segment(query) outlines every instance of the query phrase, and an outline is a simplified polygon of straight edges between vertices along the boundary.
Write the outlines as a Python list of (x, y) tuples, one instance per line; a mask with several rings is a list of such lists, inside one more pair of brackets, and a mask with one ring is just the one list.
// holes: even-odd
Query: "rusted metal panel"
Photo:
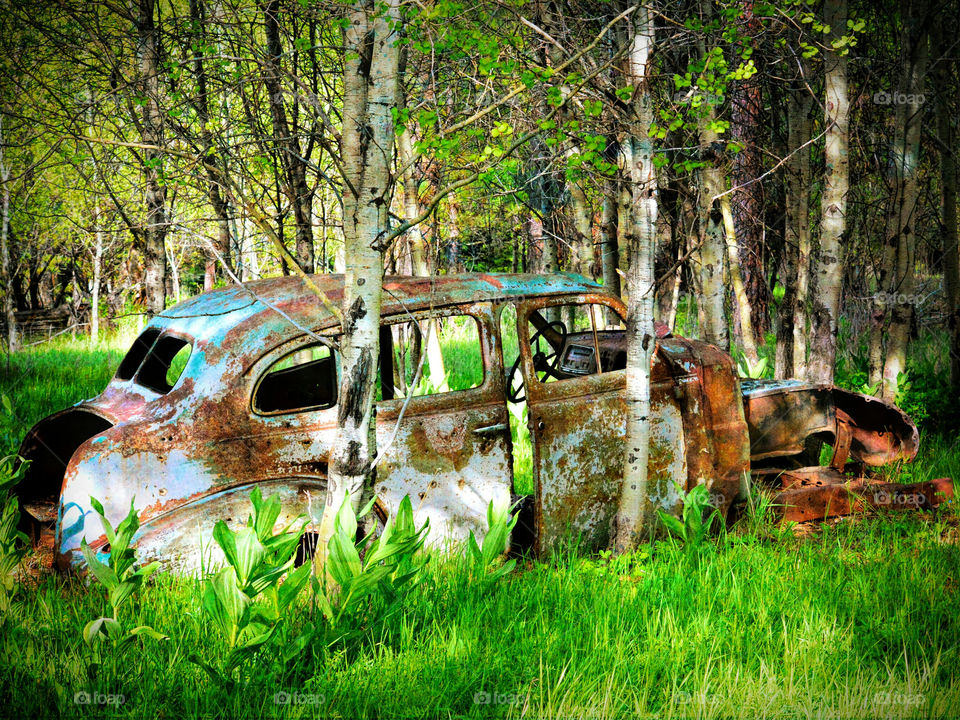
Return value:
[[(617, 509), (622, 478), (625, 431), (625, 371), (617, 370), (544, 384), (536, 380), (526, 320), (535, 310), (562, 304), (604, 303), (623, 317), (626, 310), (618, 300), (594, 294), (572, 298), (528, 300), (522, 304), (518, 313), (525, 382), (529, 392), (530, 428), (534, 446), (534, 470), (536, 486), (537, 552), (547, 552), (569, 533), (577, 534), (583, 547), (596, 549), (607, 545), (612, 519)], [(651, 421), (648, 475), (652, 508), (678, 514), (682, 511), (683, 494), (701, 483), (708, 487), (713, 502), (724, 514), (742, 492), (749, 466), (748, 434), (740, 402), (740, 389), (732, 359), (708, 344), (676, 338), (658, 340), (651, 367)]]
[(861, 512), (869, 508), (883, 510), (932, 509), (946, 502), (952, 502), (955, 497), (953, 480), (946, 478), (910, 484), (886, 483), (860, 478), (852, 479), (844, 477), (831, 468), (804, 468), (808, 472), (794, 471), (784, 484), (785, 489), (774, 497), (774, 501), (785, 520), (801, 522), (818, 520)]
[(900, 460), (911, 460), (916, 454), (919, 443), (918, 429), (903, 412), (888, 402), (828, 385), (815, 385), (795, 380), (779, 381), (743, 381), (743, 403), (751, 440), (751, 459), (753, 463), (779, 458), (799, 458), (804, 452), (808, 438), (819, 438), (833, 444), (838, 434), (838, 412), (842, 413), (843, 421), (850, 433), (848, 454), (850, 458), (870, 466), (878, 466)]
[(393, 512), (406, 494), (411, 497), (416, 523), (430, 522), (429, 544), (440, 547), (467, 539), (471, 531), (481, 541), (486, 532), (486, 511), (491, 500), (496, 507), (509, 507), (512, 492), (511, 435), (504, 391), (504, 373), (497, 326), (489, 303), (473, 303), (457, 306), (457, 314), (470, 314), (479, 322), (485, 373), (483, 383), (476, 388), (410, 398), (398, 430), (396, 426), (405, 401), (401, 398), (380, 402), (377, 409), (377, 443), (386, 452), (377, 468), (375, 492), (388, 512)]

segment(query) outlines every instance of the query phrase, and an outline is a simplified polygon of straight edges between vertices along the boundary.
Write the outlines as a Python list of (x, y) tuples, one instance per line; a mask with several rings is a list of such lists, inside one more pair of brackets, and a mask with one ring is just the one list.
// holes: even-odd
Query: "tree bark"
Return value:
[[(945, 92), (937, 98), (938, 135), (940, 142), (941, 210), (943, 261), (943, 286), (948, 312), (947, 326), (949, 337), (950, 359), (950, 379), (954, 395), (960, 395), (960, 246), (958, 240), (957, 193), (957, 166), (954, 151), (955, 137), (952, 126), (952, 109), (949, 102), (949, 95)], [(950, 87), (951, 73), (956, 65), (945, 52), (941, 57), (940, 88)], [(941, 34), (941, 42), (946, 34)]]
[[(893, 272), (888, 274), (887, 293), (886, 300), (891, 307), (889, 327), (882, 379), (882, 397), (892, 401), (896, 399), (901, 373), (906, 371), (907, 351), (914, 311), (915, 299), (916, 210), (919, 197), (918, 177), (923, 105), (921, 101), (928, 56), (928, 36), (925, 30), (918, 30), (914, 24), (923, 21), (922, 16), (910, 22), (905, 19), (902, 50), (908, 62), (904, 74), (907, 80), (906, 96), (909, 102), (898, 104), (897, 123), (892, 162), (896, 190), (892, 196), (900, 200), (887, 215), (884, 258)], [(904, 19), (913, 14), (913, 5), (905, 0), (902, 6)]]
[(580, 184), (573, 180), (567, 179), (567, 188), (572, 202), (570, 202), (576, 236), (572, 245), (572, 270), (590, 279), (594, 279), (594, 252), (592, 222), (592, 214), (587, 196)]
[(168, 226), (166, 211), (166, 186), (161, 180), (162, 153), (152, 148), (160, 147), (163, 142), (163, 122), (159, 108), (159, 34), (154, 21), (154, 0), (139, 0), (137, 55), (139, 63), (140, 89), (143, 100), (141, 124), (143, 144), (148, 147), (143, 151), (144, 157), (145, 197), (146, 223), (141, 233), (144, 259), (144, 287), (148, 315), (155, 315), (164, 311), (166, 302), (166, 268), (165, 238)]
[(396, 106), (399, 59), (399, 0), (375, 6), (362, 0), (354, 4), (349, 12), (350, 25), (345, 29), (344, 106), (342, 153), (345, 176), (344, 201), (345, 275), (342, 334), (340, 342), (341, 370), (338, 401), (338, 428), (331, 455), (326, 503), (318, 534), (318, 557), (324, 560), (334, 518), (346, 494), (356, 510), (363, 492), (369, 487), (376, 448), (374, 394), (379, 352), (379, 334), (383, 265), (382, 238), (388, 227), (391, 186), (390, 168), (393, 158), (394, 126), (391, 110)]
[[(193, 60), (194, 73), (197, 84), (197, 95), (195, 103), (199, 124), (201, 128), (200, 138), (205, 157), (205, 166), (207, 177), (207, 194), (210, 205), (216, 219), (217, 229), (217, 252), (228, 270), (232, 270), (230, 219), (230, 207), (224, 193), (226, 187), (225, 172), (221, 167), (222, 154), (214, 144), (211, 130), (207, 78), (203, 49), (206, 45), (205, 27), (206, 23), (204, 0), (190, 0), (189, 5), (191, 19), (194, 25)], [(204, 250), (207, 257), (204, 280), (204, 289), (208, 290), (214, 287), (216, 280), (216, 265), (217, 259), (214, 253)]]
[[(615, 268), (618, 277), (629, 261), (629, 233), (633, 223), (632, 214), (632, 192), (630, 178), (633, 153), (632, 143), (626, 141), (620, 144), (619, 153), (619, 162), (621, 166), (618, 172), (616, 213), (617, 223), (617, 264)], [(619, 284), (620, 295), (627, 304), (630, 290), (629, 283), (625, 283), (621, 280)]]
[(312, 206), (313, 194), (306, 181), (307, 163), (304, 158), (299, 139), (291, 129), (285, 109), (281, 77), (280, 61), (283, 54), (278, 22), (279, 0), (268, 0), (263, 8), (267, 50), (264, 60), (263, 77), (269, 98), (274, 140), (278, 148), (284, 179), (284, 189), (293, 210), (296, 230), (296, 260), (305, 273), (314, 273), (313, 217)]
[(11, 262), (9, 249), (10, 203), (10, 170), (4, 150), (6, 146), (2, 123), (2, 115), (0, 115), (0, 184), (2, 184), (2, 193), (0, 209), (0, 284), (3, 290), (3, 308), (7, 334), (7, 349), (8, 353), (16, 352), (19, 348), (18, 331), (15, 312)]
[(728, 259), (728, 271), (739, 316), (741, 336), (744, 352), (750, 364), (756, 364), (758, 360), (758, 355), (752, 322), (752, 316), (751, 307), (742, 277), (740, 266), (739, 251), (733, 214), (729, 195), (725, 195), (719, 200), (724, 226), (724, 233)]
[(604, 286), (619, 297), (620, 291), (620, 283), (617, 271), (618, 265), (619, 251), (617, 237), (617, 200), (616, 185), (612, 179), (604, 179), (600, 232), (600, 257), (601, 275)]
[[(724, 257), (723, 218), (717, 202), (712, 199), (723, 191), (722, 171), (712, 163), (701, 169), (701, 185), (699, 195), (699, 234), (700, 249), (695, 255), (700, 274), (701, 299), (699, 304), (702, 310), (701, 336), (703, 340), (726, 350), (730, 349), (728, 325), (724, 309), (725, 286), (724, 281)], [(704, 128), (700, 132), (701, 148), (710, 148), (717, 140), (716, 134)], [(715, 156), (707, 162), (716, 162)]]
[[(807, 310), (809, 296), (811, 236), (810, 219), (811, 154), (809, 147), (800, 148), (811, 139), (813, 98), (804, 86), (792, 94), (788, 112), (788, 151), (795, 153), (791, 159), (787, 176), (787, 190), (785, 240), (787, 257), (795, 261), (784, 266), (790, 270), (784, 277), (791, 303), (784, 298), (784, 317), (791, 315), (789, 324), (792, 334), (789, 361), (785, 356), (783, 364), (789, 363), (790, 369), (788, 373), (780, 373), (778, 360), (777, 378), (804, 377), (806, 373), (807, 355)], [(807, 64), (801, 60), (802, 74), (807, 75)]]
[(623, 480), (616, 519), (614, 547), (621, 552), (636, 546), (646, 529), (653, 527), (653, 509), (649, 498), (648, 473), (650, 430), (650, 370), (657, 339), (653, 324), (655, 286), (654, 267), (658, 187), (653, 158), (653, 143), (647, 131), (653, 122), (653, 102), (649, 86), (654, 38), (653, 13), (645, 6), (638, 9), (627, 65), (627, 83), (634, 87), (634, 117), (630, 127), (631, 161), (629, 168), (632, 187), (631, 224), (627, 238), (629, 250), (627, 279), (628, 283), (626, 389), (626, 437)]
[[(618, 273), (619, 259), (616, 186), (613, 180), (605, 178), (603, 186), (602, 215), (600, 229), (600, 242), (599, 246), (602, 281), (605, 288), (620, 297), (620, 278)], [(607, 315), (606, 321), (609, 326), (613, 327), (619, 324), (619, 319), (614, 312), (610, 311)]]
[[(764, 258), (764, 216), (765, 200), (763, 182), (753, 182), (764, 173), (762, 150), (762, 124), (763, 104), (759, 74), (731, 84), (731, 136), (744, 148), (733, 156), (731, 172), (732, 186), (746, 185), (733, 194), (730, 201), (734, 219), (735, 236), (738, 242), (738, 271), (741, 275), (750, 315), (748, 323), (756, 331), (756, 340), (760, 342), (769, 330), (770, 291), (767, 285)], [(742, 14), (742, 32), (751, 37), (757, 36), (762, 30), (753, 10), (754, 0), (741, 0)], [(743, 316), (741, 307), (741, 326)]]
[(97, 199), (94, 206), (94, 247), (91, 256), (92, 274), (91, 285), (90, 332), (91, 343), (95, 344), (99, 341), (100, 327), (100, 310), (99, 306), (101, 290), (104, 243), (100, 203)]
[[(817, 291), (812, 300), (811, 350), (806, 379), (821, 383), (832, 383), (835, 365), (837, 330), (843, 275), (840, 259), (845, 228), (847, 194), (849, 186), (848, 130), (849, 105), (847, 94), (847, 59), (829, 48), (823, 53), (826, 70), (825, 85), (825, 175), (822, 196), (820, 249), (816, 271)], [(847, 0), (824, 0), (824, 22), (832, 28), (832, 35), (838, 36), (846, 31)]]

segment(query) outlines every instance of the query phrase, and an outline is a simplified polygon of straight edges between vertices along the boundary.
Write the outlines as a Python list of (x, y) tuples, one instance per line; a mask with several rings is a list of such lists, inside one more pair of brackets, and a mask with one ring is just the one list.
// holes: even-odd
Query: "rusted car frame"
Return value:
[[(337, 355), (329, 346), (339, 329), (323, 303), (300, 279), (285, 277), (223, 288), (185, 301), (154, 318), (142, 332), (102, 394), (39, 422), (26, 437), (19, 453), (31, 463), (19, 491), (33, 542), (50, 550), (57, 568), (82, 564), (81, 539), (102, 553), (109, 550), (89, 497), (100, 499), (110, 520), (119, 520), (134, 502), (142, 522), (137, 544), (141, 555), (185, 572), (218, 560), (210, 533), (217, 518), (237, 525), (246, 518), (248, 493), (255, 485), (282, 497), (284, 523), (301, 514), (318, 523), (325, 493), (327, 464), (337, 418)], [(430, 278), (387, 278), (384, 296), (376, 438), (383, 453), (374, 487), (381, 517), (388, 514), (409, 494), (419, 521), (430, 519), (435, 544), (484, 535), (487, 503), (508, 504), (514, 496), (509, 397), (516, 396), (510, 382), (518, 372), (525, 392), (533, 451), (534, 492), (524, 533), (514, 533), (514, 542), (543, 555), (572, 532), (588, 547), (605, 546), (619, 491), (624, 445), (624, 303), (595, 284), (575, 275), (465, 275)], [(858, 509), (872, 496), (910, 497), (913, 505), (930, 507), (953, 495), (950, 481), (877, 490), (861, 477), (863, 468), (914, 457), (917, 445), (916, 427), (895, 407), (839, 389), (795, 383), (741, 383), (729, 354), (702, 342), (666, 336), (659, 338), (652, 366), (651, 489), (655, 505), (679, 514), (685, 491), (706, 484), (713, 504), (725, 514), (747, 493), (750, 472), (776, 487), (787, 519), (810, 519)], [(454, 316), (476, 331), (482, 375), (472, 388), (400, 398), (395, 391), (394, 342), (401, 342), (403, 322), (416, 329)], [(813, 442), (835, 444), (833, 467), (819, 468), (804, 457)], [(343, 277), (326, 275), (313, 278), (332, 304), (342, 300)], [(559, 320), (574, 308), (585, 308), (588, 323), (578, 329)], [(518, 359), (505, 363), (504, 344), (508, 332), (516, 333)], [(179, 377), (168, 378), (170, 367), (185, 347), (190, 354)], [(504, 323), (508, 308), (516, 328)]]

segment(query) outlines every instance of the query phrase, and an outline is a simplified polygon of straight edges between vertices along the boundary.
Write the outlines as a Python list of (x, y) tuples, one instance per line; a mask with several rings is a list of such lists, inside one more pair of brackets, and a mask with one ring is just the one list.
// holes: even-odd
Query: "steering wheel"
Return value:
[[(560, 359), (560, 352), (565, 346), (568, 333), (564, 324), (560, 321), (552, 321), (536, 332), (530, 339), (529, 343), (532, 349), (538, 339), (551, 329), (560, 335), (559, 343), (556, 347), (548, 340), (552, 349), (551, 353), (546, 353), (538, 351), (534, 354), (533, 363), (538, 379), (543, 381), (547, 375), (559, 378), (556, 369)], [(525, 400), (524, 385), (518, 371), (523, 357), (519, 354), (508, 375), (507, 390), (508, 399), (512, 402), (519, 402)], [(519, 377), (519, 383), (515, 384)]]

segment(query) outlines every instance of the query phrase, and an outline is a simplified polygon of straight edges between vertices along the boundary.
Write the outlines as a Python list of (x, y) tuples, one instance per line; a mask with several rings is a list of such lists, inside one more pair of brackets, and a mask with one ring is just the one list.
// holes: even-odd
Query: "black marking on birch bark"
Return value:
[(643, 337), (641, 345), (643, 350), (646, 351), (649, 349), (650, 341), (652, 338), (647, 332)]
[(373, 129), (368, 125), (359, 125), (360, 152), (359, 155), (363, 160), (362, 164), (363, 168), (363, 172), (365, 172), (368, 164), (367, 158), (369, 145), (373, 139)]
[(367, 471), (367, 465), (362, 458), (362, 445), (356, 441), (350, 441), (347, 446), (345, 456), (340, 464), (339, 472), (344, 475), (353, 476), (358, 476), (365, 475)]
[(372, 61), (373, 47), (375, 34), (373, 30), (368, 30), (365, 34), (358, 49), (359, 59), (358, 74), (369, 82)]
[(347, 420), (359, 425), (362, 420), (367, 403), (365, 402), (366, 394), (364, 390), (370, 379), (370, 353), (368, 349), (363, 349), (354, 367), (350, 370), (349, 385), (349, 391), (342, 397), (338, 413), (338, 424), (341, 426), (345, 425)]
[(351, 305), (344, 322), (344, 333), (348, 332), (352, 334), (359, 320), (366, 316), (367, 312), (365, 304), (361, 297), (357, 297)]

